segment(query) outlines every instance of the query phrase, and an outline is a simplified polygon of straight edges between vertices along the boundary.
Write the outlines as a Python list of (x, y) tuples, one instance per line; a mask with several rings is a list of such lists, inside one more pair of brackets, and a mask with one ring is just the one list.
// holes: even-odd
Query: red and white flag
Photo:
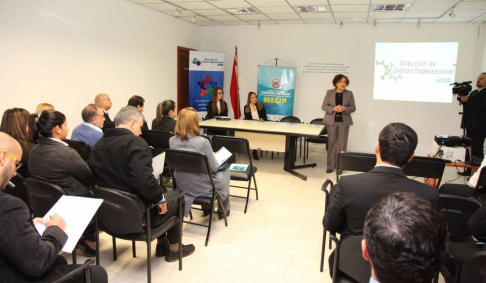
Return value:
[(232, 77), (230, 89), (231, 102), (235, 118), (235, 119), (239, 119), (240, 115), (241, 116), (239, 99), (239, 95), (238, 74), (238, 66), (237, 51), (237, 47), (235, 47), (235, 52), (234, 63), (232, 73)]

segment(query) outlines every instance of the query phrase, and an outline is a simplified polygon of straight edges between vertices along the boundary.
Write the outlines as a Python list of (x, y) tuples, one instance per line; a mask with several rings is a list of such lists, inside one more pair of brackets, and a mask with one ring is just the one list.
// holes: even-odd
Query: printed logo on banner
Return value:
[(213, 89), (219, 84), (215, 81), (212, 81), (210, 76), (211, 75), (207, 74), (204, 79), (205, 80), (197, 82), (197, 84), (200, 88), (200, 97), (203, 97), (208, 94), (212, 95)]
[(202, 64), (201, 61), (196, 58), (194, 58), (192, 62), (192, 64), (194, 64), (198, 66), (200, 66)]
[(277, 89), (279, 89), (281, 86), (281, 80), (278, 78), (274, 78), (271, 82), (271, 84), (272, 88)]

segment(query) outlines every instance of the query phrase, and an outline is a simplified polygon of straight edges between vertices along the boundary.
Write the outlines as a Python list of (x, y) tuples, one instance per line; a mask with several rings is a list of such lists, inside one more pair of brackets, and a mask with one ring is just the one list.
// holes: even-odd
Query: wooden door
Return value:
[(187, 48), (178, 46), (177, 49), (177, 108), (181, 109), (185, 108), (189, 106), (189, 64), (190, 60), (189, 55), (189, 51), (194, 49)]

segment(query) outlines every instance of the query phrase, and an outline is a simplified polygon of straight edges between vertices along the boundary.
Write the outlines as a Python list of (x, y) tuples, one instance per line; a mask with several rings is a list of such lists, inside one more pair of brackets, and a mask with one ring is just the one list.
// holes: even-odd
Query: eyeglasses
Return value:
[(1, 150), (0, 148), (0, 152), (4, 152), (13, 159), (16, 165), (16, 170), (17, 170), (23, 165), (20, 162), (19, 163), (16, 157), (15, 157), (10, 153), (4, 150)]

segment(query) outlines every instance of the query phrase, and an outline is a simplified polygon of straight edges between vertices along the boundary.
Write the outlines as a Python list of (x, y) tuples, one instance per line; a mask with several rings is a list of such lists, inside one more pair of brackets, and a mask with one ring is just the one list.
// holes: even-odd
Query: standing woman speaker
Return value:
[(323, 124), (327, 126), (328, 142), (327, 168), (326, 173), (331, 173), (336, 167), (338, 153), (345, 150), (346, 152), (349, 128), (354, 123), (350, 114), (356, 111), (355, 101), (352, 91), (346, 90), (346, 88), (349, 84), (349, 80), (348, 77), (342, 74), (337, 74), (332, 81), (335, 89), (327, 90), (322, 106), (322, 110), (326, 112), (324, 117)]

